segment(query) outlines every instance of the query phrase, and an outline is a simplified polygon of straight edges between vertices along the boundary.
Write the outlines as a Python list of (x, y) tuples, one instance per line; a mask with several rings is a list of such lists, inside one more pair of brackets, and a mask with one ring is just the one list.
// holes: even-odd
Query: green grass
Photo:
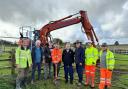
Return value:
[(0, 66), (9, 66), (10, 65), (9, 61), (2, 61), (4, 62), (0, 62)]
[[(69, 84), (65, 84), (64, 79), (63, 70), (61, 70), (61, 77), (58, 78), (60, 78), (59, 83), (57, 86), (55, 84), (54, 86), (53, 79), (43, 80), (43, 79), (39, 81), (37, 80), (33, 83), (35, 84), (30, 84), (30, 80), (29, 81), (28, 86), (27, 84), (26, 89), (92, 89), (89, 87), (85, 87), (83, 84), (81, 87), (77, 86), (77, 75), (75, 72), (75, 78), (74, 83), (73, 85)], [(4, 77), (0, 77), (0, 82), (1, 86), (0, 84), (0, 89), (14, 89), (15, 87), (15, 78), (9, 77), (10, 76), (6, 76)], [(128, 75), (121, 75), (123, 76), (119, 76), (117, 77), (121, 80), (119, 81), (120, 80), (114, 81), (112, 82), (114, 86), (110, 88), (113, 89), (126, 89), (128, 88), (124, 88), (122, 87), (126, 87), (128, 86), (128, 82), (126, 79), (124, 82), (124, 78), (128, 77)], [(98, 84), (96, 84), (96, 88), (94, 89), (98, 89)], [(30, 79), (30, 75), (29, 78)], [(85, 81), (85, 78), (84, 79)]]
[(9, 69), (1, 69), (1, 68), (10, 66), (10, 65), (9, 61), (2, 61), (4, 62), (0, 62), (0, 75), (6, 75), (11, 74), (11, 70)]
[(17, 47), (8, 46), (4, 46), (6, 47), (2, 46), (4, 47), (0, 46), (0, 50), (1, 49), (4, 51), (9, 51), (16, 48)]
[[(11, 74), (11, 70), (9, 69), (1, 69), (2, 67), (6, 67), (11, 66), (11, 65), (10, 61), (0, 61), (0, 75), (6, 75)], [(4, 53), (0, 54), (0, 60), (7, 59), (11, 57), (10, 53)], [(7, 46), (6, 51), (10, 51), (11, 49), (12, 48), (8, 47)]]
[(4, 53), (0, 54), (0, 60), (9, 58), (10, 57), (10, 53)]
[[(50, 80), (44, 80), (46, 81), (43, 80), (37, 81), (36, 80), (34, 84), (30, 84), (26, 86), (26, 89), (80, 89), (74, 84), (75, 85), (65, 84), (63, 79), (59, 80), (59, 85), (57, 86), (55, 86), (52, 79), (48, 79)], [(1, 83), (0, 88), (1, 89), (14, 89), (15, 87), (15, 81), (14, 83), (15, 80), (11, 78), (7, 77), (3, 77), (5, 78), (1, 78), (0, 83)], [(81, 89), (84, 89), (84, 86), (82, 86)]]
[(115, 56), (115, 58), (122, 60), (120, 59), (125, 59), (123, 60), (127, 59), (128, 61), (128, 55), (118, 54), (114, 54)]
[(14, 87), (15, 83), (13, 78), (9, 76), (0, 76), (0, 89), (16, 89)]
[[(124, 70), (126, 69), (127, 71), (128, 65), (128, 55), (115, 54), (116, 61), (115, 62), (115, 69), (119, 69)], [(125, 61), (122, 61), (123, 60)]]
[[(74, 77), (75, 75), (74, 79), (75, 77), (74, 83), (73, 85), (69, 84), (65, 84), (64, 79), (64, 77), (63, 68), (60, 72), (60, 76), (61, 76), (59, 81), (59, 85), (57, 86), (54, 85), (53, 80), (54, 79), (49, 79), (44, 81), (43, 79), (39, 81), (36, 80), (34, 84), (32, 84), (34, 85), (30, 84), (30, 80), (29, 82), (26, 89), (90, 89), (89, 87), (85, 87), (83, 84), (81, 87), (78, 87), (76, 83), (77, 83), (78, 78), (76, 73), (75, 71)], [(2, 77), (2, 76), (7, 74), (10, 75), (11, 71), (12, 70), (7, 69), (3, 69), (1, 70), (0, 71), (0, 89), (14, 89), (15, 87), (15, 81), (16, 75), (14, 78), (9, 76), (6, 76)], [(128, 87), (128, 74), (120, 74), (114, 73), (113, 75), (113, 80), (112, 83), (114, 86), (110, 89), (127, 89)], [(115, 69), (119, 69), (121, 70), (125, 69), (125, 72), (128, 72), (128, 61), (121, 61), (124, 60), (128, 60), (128, 55), (125, 55), (115, 54), (115, 57), (119, 59), (116, 59), (116, 62)], [(0, 59), (4, 58), (8, 58), (9, 56), (9, 54), (7, 53), (3, 54), (1, 54), (0, 57)], [(0, 66), (7, 66), (11, 64), (8, 62), (2, 62), (4, 61), (0, 62)], [(96, 75), (97, 76), (99, 77), (99, 72), (97, 72)], [(100, 81), (99, 80), (99, 79), (100, 78), (96, 79), (96, 82)], [(98, 87), (98, 84), (96, 84), (96, 87)], [(85, 74), (84, 76), (84, 81), (85, 79)], [(115, 78), (116, 76), (116, 79), (114, 79)], [(99, 88), (94, 88), (97, 89)], [(30, 76), (29, 77), (30, 79)]]

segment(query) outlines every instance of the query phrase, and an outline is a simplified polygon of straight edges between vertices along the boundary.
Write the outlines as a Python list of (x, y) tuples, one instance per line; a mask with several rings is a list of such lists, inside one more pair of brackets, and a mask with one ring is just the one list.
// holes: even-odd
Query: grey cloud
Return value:
[[(55, 20), (62, 18), (68, 15), (76, 13), (80, 10), (84, 10), (88, 11), (88, 14), (90, 21), (96, 29), (96, 34), (97, 32), (98, 37), (103, 38), (113, 38), (124, 37), (128, 37), (128, 31), (127, 33), (128, 24), (127, 26), (128, 20), (126, 19), (128, 15), (128, 11), (123, 10), (123, 8), (122, 8), (124, 4), (128, 0), (0, 0), (0, 20), (5, 21), (3, 22), (8, 22), (12, 23), (16, 25), (31, 25), (35, 26), (41, 23), (38, 28), (42, 27), (43, 25), (48, 23), (48, 21)], [(114, 15), (118, 15), (122, 16), (122, 20), (121, 22), (117, 22), (117, 24), (114, 24), (116, 26), (112, 26), (112, 29), (106, 31), (100, 26), (105, 25), (109, 23), (112, 24), (114, 23), (112, 23), (105, 19), (105, 15), (109, 12), (113, 12)], [(66, 36), (68, 37), (76, 39), (84, 39), (83, 35), (82, 37), (81, 35), (80, 31), (78, 31), (80, 34), (75, 35), (77, 31), (72, 29), (71, 30), (72, 34), (70, 36)], [(121, 30), (124, 35), (116, 34), (114, 33), (118, 32), (117, 33)], [(79, 26), (75, 26), (74, 29), (80, 29), (80, 24)]]

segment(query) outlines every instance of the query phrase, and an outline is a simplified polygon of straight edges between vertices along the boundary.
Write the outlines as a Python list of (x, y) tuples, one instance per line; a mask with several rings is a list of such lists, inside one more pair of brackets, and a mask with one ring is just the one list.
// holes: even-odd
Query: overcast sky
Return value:
[[(19, 27), (24, 26), (32, 26), (38, 29), (42, 27), (50, 21), (52, 21), (60, 19), (69, 15), (71, 15), (80, 11), (80, 10), (84, 10), (87, 11), (89, 19), (94, 28), (95, 31), (100, 41), (100, 43), (104, 42), (113, 43), (117, 40), (121, 43), (128, 43), (128, 0), (0, 0), (0, 36), (9, 36), (18, 37), (19, 35)], [(79, 39), (80, 40), (86, 41), (86, 37), (81, 31), (81, 24), (76, 24), (78, 25), (74, 25), (53, 31), (52, 34), (53, 37), (60, 38), (64, 41), (70, 41), (74, 42), (74, 41)]]

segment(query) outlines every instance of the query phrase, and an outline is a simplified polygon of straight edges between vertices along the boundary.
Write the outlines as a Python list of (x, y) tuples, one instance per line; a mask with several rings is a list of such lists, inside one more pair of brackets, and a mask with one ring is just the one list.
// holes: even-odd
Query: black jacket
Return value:
[(52, 49), (54, 48), (45, 47), (44, 50), (45, 61), (46, 63), (50, 63), (52, 61), (51, 54), (51, 49)]
[(76, 64), (83, 63), (84, 65), (85, 54), (84, 56), (84, 51), (85, 51), (83, 47), (78, 47), (80, 48), (76, 48), (75, 53), (75, 62)]
[(64, 49), (63, 52), (62, 56), (62, 60), (65, 66), (66, 65), (72, 65), (73, 62), (74, 64), (74, 54), (73, 50), (69, 49), (68, 53), (66, 49)]

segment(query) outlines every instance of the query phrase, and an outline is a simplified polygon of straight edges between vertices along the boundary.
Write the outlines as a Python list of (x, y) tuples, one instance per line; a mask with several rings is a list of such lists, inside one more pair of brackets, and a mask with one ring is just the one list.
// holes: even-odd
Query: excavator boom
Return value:
[(71, 15), (56, 21), (53, 21), (47, 24), (40, 29), (40, 39), (44, 45), (45, 44), (48, 42), (48, 37), (49, 35), (48, 34), (52, 31), (65, 27), (76, 24), (81, 23), (84, 29), (85, 34), (86, 34), (88, 39), (92, 41), (94, 46), (95, 46), (95, 39), (98, 43), (98, 39), (95, 33), (93, 28), (88, 19), (87, 12), (86, 11), (82, 11), (82, 10), (78, 13), (81, 15), (73, 18), (71, 18), (75, 15)]

